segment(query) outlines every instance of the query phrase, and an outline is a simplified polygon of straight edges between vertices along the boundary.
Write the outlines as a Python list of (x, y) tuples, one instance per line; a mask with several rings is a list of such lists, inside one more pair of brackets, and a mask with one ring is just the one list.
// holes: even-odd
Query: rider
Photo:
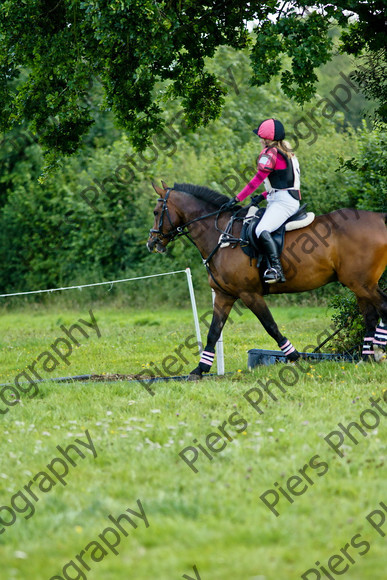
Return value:
[(241, 191), (237, 196), (228, 202), (227, 208), (231, 208), (251, 194), (264, 182), (266, 189), (259, 201), (267, 199), (267, 208), (261, 220), (257, 226), (255, 232), (263, 247), (269, 262), (270, 266), (264, 273), (264, 279), (267, 283), (286, 282), (282, 269), (276, 245), (272, 238), (271, 233), (278, 229), (281, 225), (299, 209), (301, 196), (300, 191), (300, 171), (297, 158), (291, 151), (289, 144), (284, 140), (285, 136), (284, 127), (280, 121), (272, 118), (263, 121), (253, 132), (260, 137), (263, 148), (257, 160), (257, 174)]

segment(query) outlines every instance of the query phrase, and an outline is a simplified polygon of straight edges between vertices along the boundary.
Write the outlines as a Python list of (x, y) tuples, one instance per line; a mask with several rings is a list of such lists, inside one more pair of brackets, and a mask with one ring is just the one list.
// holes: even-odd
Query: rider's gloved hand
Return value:
[(252, 197), (252, 202), (254, 205), (258, 205), (260, 203), (265, 200), (265, 196), (262, 194), (257, 195)]
[(225, 204), (223, 205), (223, 209), (226, 210), (232, 209), (239, 201), (236, 197), (234, 197)]

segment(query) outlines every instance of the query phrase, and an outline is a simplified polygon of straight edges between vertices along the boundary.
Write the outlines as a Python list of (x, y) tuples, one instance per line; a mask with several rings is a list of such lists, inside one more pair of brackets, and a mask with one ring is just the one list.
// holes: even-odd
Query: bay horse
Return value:
[[(353, 209), (343, 209), (319, 216), (308, 226), (297, 230), (286, 232), (284, 249), (280, 258), (287, 282), (263, 285), (255, 259), (251, 260), (238, 245), (219, 249), (219, 231), (225, 229), (233, 211), (222, 211), (222, 207), (230, 198), (208, 188), (190, 184), (175, 184), (172, 189), (162, 181), (162, 188), (152, 184), (158, 196), (158, 200), (154, 210), (154, 223), (147, 242), (148, 251), (164, 253), (169, 242), (182, 235), (187, 235), (199, 251), (208, 271), (208, 282), (215, 292), (212, 321), (208, 332), (206, 345), (198, 365), (189, 375), (191, 379), (197, 379), (210, 370), (215, 354), (215, 346), (234, 303), (239, 298), (254, 313), (270, 336), (275, 340), (289, 361), (296, 361), (300, 355), (288, 339), (281, 334), (264, 299), (264, 294), (294, 293), (313, 290), (334, 281), (339, 282), (354, 292), (365, 321), (366, 331), (362, 353), (370, 359), (373, 352), (373, 345), (375, 341), (385, 348), (387, 340), (387, 296), (377, 285), (387, 265), (387, 214)], [(235, 233), (240, 233), (241, 224), (236, 222)]]

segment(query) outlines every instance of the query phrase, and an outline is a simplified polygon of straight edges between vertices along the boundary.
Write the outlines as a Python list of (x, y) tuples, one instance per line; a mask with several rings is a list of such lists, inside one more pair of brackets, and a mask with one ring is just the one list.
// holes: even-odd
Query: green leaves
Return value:
[[(309, 4), (303, 0), (281, 3), (271, 0), (261, 3), (247, 3), (243, 0), (207, 0), (201, 3), (191, 0), (88, 0), (31, 0), (21, 3), (14, 0), (5, 0), (0, 7), (0, 129), (7, 130), (21, 123), (29, 123), (51, 156), (75, 153), (96, 117), (96, 104), (91, 105), (89, 95), (90, 79), (99, 76), (106, 97), (98, 105), (113, 111), (118, 125), (128, 131), (133, 145), (141, 151), (149, 144), (153, 133), (162, 129), (172, 100), (176, 101), (183, 107), (188, 127), (195, 128), (219, 117), (224, 103), (225, 91), (216, 75), (209, 71), (208, 62), (222, 45), (241, 50), (252, 42), (247, 23), (256, 22), (255, 41), (251, 50), (252, 84), (259, 86), (267, 83), (282, 70), (281, 85), (285, 95), (302, 105), (315, 94), (316, 69), (331, 58), (331, 41), (328, 33), (333, 19), (346, 26), (350, 13), (356, 15), (342, 37), (342, 49), (355, 54), (364, 49), (381, 51), (384, 46), (383, 1), (377, 0), (369, 6), (365, 2), (341, 1), (334, 5), (320, 2)], [(55, 117), (56, 123), (43, 132), (39, 130), (47, 117)], [(375, 75), (376, 89), (384, 82), (382, 77)], [(170, 89), (165, 91), (165, 83), (170, 83)]]
[(259, 86), (266, 83), (283, 68), (285, 55), (291, 58), (290, 69), (284, 71), (281, 76), (281, 87), (285, 94), (301, 105), (308, 101), (314, 96), (317, 77), (315, 69), (328, 61), (331, 55), (331, 49), (332, 43), (327, 34), (330, 21), (323, 15), (313, 12), (309, 15), (301, 18), (300, 14), (291, 11), (275, 22), (265, 22), (257, 28), (255, 45), (251, 56), (254, 73), (252, 83)]
[(387, 212), (387, 135), (386, 128), (379, 128), (371, 132), (364, 123), (363, 130), (358, 132), (359, 150), (358, 156), (347, 161), (341, 160), (341, 169), (345, 174), (350, 183), (352, 194), (356, 202), (356, 206), (360, 209), (383, 212)]
[[(382, 132), (372, 133), (366, 128), (360, 133), (347, 128), (351, 118), (360, 119), (363, 102), (357, 103), (354, 89), (347, 111), (326, 109), (322, 97), (332, 97), (332, 87), (345, 81), (338, 71), (345, 72), (347, 80), (352, 66), (341, 54), (328, 67), (321, 70), (320, 96), (302, 111), (288, 99), (284, 99), (276, 78), (266, 87), (248, 87), (250, 70), (248, 49), (242, 52), (221, 46), (213, 60), (205, 61), (209, 74), (180, 75), (180, 84), (170, 81), (166, 112), (151, 109), (156, 103), (144, 100), (144, 111), (135, 113), (130, 109), (124, 111), (127, 123), (133, 127), (135, 139), (150, 130), (152, 145), (142, 153), (135, 153), (123, 134), (114, 127), (112, 114), (99, 112), (103, 89), (97, 78), (88, 84), (87, 112), (94, 121), (78, 155), (64, 160), (38, 184), (44, 162), (48, 165), (55, 160), (49, 155), (43, 155), (27, 125), (0, 136), (0, 283), (4, 292), (65, 285), (126, 277), (184, 268), (189, 264), (193, 269), (206, 297), (208, 291), (206, 276), (196, 249), (180, 238), (162, 260), (149, 254), (145, 246), (148, 231), (154, 221), (152, 213), (156, 198), (150, 183), (163, 179), (170, 185), (183, 181), (206, 185), (231, 196), (236, 195), (255, 173), (259, 141), (251, 131), (261, 119), (274, 115), (283, 121), (289, 139), (296, 148), (302, 171), (302, 194), (309, 210), (319, 214), (342, 207), (362, 206), (367, 209), (386, 207), (386, 137)], [(36, 129), (46, 143), (55, 148), (56, 142), (67, 136), (61, 147), (72, 146), (85, 127), (79, 125), (87, 116), (77, 117), (77, 106), (87, 102), (75, 96), (71, 106), (54, 116), (48, 116), (52, 109), (45, 106), (45, 116), (36, 116)], [(220, 120), (192, 133), (175, 99), (192, 98), (192, 123), (198, 124), (217, 112), (211, 110), (215, 97), (226, 100)], [(350, 171), (336, 172), (338, 153), (345, 158), (356, 156)], [(46, 103), (61, 101), (59, 88), (44, 97)], [(168, 122), (162, 131), (148, 123), (162, 123), (165, 116)], [(162, 96), (165, 85), (159, 83), (155, 90)], [(147, 81), (147, 69), (142, 67), (143, 80)], [(181, 97), (172, 91), (177, 87), (182, 91)], [(111, 78), (119, 78), (112, 69)], [(149, 117), (145, 112), (145, 106), (149, 106)], [(123, 96), (126, 81), (123, 77)]]

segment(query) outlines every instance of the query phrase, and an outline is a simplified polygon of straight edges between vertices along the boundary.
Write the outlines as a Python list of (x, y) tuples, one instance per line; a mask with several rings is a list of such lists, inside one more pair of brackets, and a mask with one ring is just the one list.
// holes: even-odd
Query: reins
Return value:
[[(196, 244), (192, 238), (189, 232), (184, 230), (191, 224), (201, 221), (210, 217), (216, 216), (215, 223), (215, 228), (222, 233), (224, 233), (218, 226), (218, 219), (221, 213), (224, 211), (225, 204), (215, 211), (190, 220), (181, 226), (175, 227), (172, 222), (168, 208), (167, 202), (172, 188), (169, 187), (164, 198), (159, 198), (158, 201), (163, 202), (160, 219), (159, 220), (158, 229), (150, 229), (150, 234), (156, 234), (171, 241), (185, 235), (189, 241), (197, 248)], [(212, 279), (223, 292), (227, 293), (215, 278), (210, 269), (208, 264), (220, 247), (222, 242), (219, 241), (218, 243), (206, 259), (202, 257), (202, 261)], [(164, 215), (166, 215), (172, 228), (171, 232), (165, 233), (162, 230), (164, 220)]]
[[(196, 245), (193, 241), (189, 236), (189, 232), (184, 231), (187, 227), (193, 223), (201, 221), (209, 217), (215, 216), (219, 217), (220, 213), (222, 213), (224, 205), (217, 210), (208, 214), (203, 215), (193, 219), (187, 222), (181, 226), (175, 227), (172, 222), (169, 212), (167, 202), (172, 188), (168, 188), (165, 198), (159, 198), (158, 201), (163, 202), (159, 224), (158, 229), (150, 229), (150, 234), (152, 233), (167, 238), (171, 241), (178, 237), (185, 235), (196, 246)], [(166, 233), (162, 232), (162, 228), (164, 221), (164, 217), (165, 213), (167, 217), (172, 228), (170, 232)]]

